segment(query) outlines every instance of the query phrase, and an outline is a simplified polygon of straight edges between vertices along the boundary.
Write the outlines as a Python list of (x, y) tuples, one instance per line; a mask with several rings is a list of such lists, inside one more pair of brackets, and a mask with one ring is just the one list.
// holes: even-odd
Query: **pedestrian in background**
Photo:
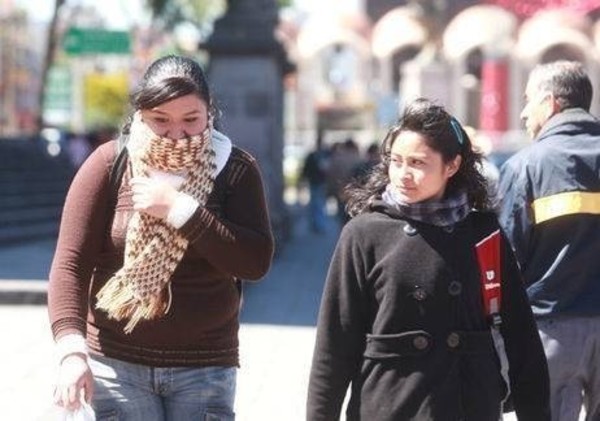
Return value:
[(512, 157), (501, 167), (500, 196), (503, 200), (499, 218), (515, 250), (523, 275), (529, 298), (548, 360), (553, 420), (567, 421), (578, 420), (582, 402), (587, 414), (586, 420), (600, 420), (600, 291), (600, 154), (600, 122), (589, 113), (592, 96), (592, 85), (582, 65), (575, 62), (559, 61), (538, 66), (531, 72), (526, 88), (526, 104), (521, 114), (529, 135), (536, 141)]
[(371, 172), (380, 162), (380, 147), (378, 141), (369, 145), (365, 151), (364, 157), (362, 159), (352, 170), (352, 180), (360, 182), (367, 178)]
[[(127, 138), (127, 166), (115, 193), (111, 187), (117, 146), (114, 141), (100, 146), (83, 165), (72, 184), (66, 200), (57, 247), (50, 274), (48, 302), (50, 320), (60, 364), (55, 394), (56, 403), (69, 409), (79, 408), (81, 395), (91, 401), (98, 419), (112, 416), (131, 421), (213, 419), (232, 420), (237, 369), (240, 293), (238, 279), (260, 279), (272, 263), (273, 243), (260, 173), (254, 157), (232, 145), (229, 139), (213, 129), (212, 117), (215, 112), (204, 73), (193, 59), (168, 55), (149, 66), (137, 91), (132, 96), (133, 111), (121, 135)], [(115, 194), (116, 206), (110, 199)]]
[(83, 163), (85, 161), (92, 151), (92, 147), (88, 138), (84, 133), (67, 133), (67, 148), (69, 159), (74, 169), (79, 169)]
[(487, 212), (487, 193), (485, 181), (478, 167), (480, 156), (472, 150), (470, 141), (460, 124), (441, 107), (421, 98), (407, 106), (399, 123), (390, 130), (383, 142), (383, 162), (364, 185), (350, 192), (349, 210), (354, 216), (344, 228), (331, 262), (322, 299), (308, 392), (307, 421), (338, 420), (347, 388), (351, 383), (351, 394), (347, 409), (347, 420), (402, 420), (495, 421), (499, 420), (509, 385), (514, 407), (520, 420), (549, 420), (547, 367), (541, 344), (514, 257), (493, 213)]
[(324, 148), (322, 134), (318, 132), (315, 149), (307, 155), (301, 173), (301, 178), (307, 182), (309, 187), (309, 203), (308, 207), (310, 228), (314, 233), (325, 233), (327, 222), (326, 210), (327, 192), (327, 186), (326, 186), (330, 162), (329, 152)]
[(353, 181), (354, 170), (361, 161), (358, 145), (352, 137), (348, 137), (347, 139), (337, 145), (332, 151), (328, 176), (329, 190), (336, 200), (337, 204), (337, 219), (342, 227), (349, 219), (349, 215), (346, 208), (348, 199), (346, 195), (346, 186)]

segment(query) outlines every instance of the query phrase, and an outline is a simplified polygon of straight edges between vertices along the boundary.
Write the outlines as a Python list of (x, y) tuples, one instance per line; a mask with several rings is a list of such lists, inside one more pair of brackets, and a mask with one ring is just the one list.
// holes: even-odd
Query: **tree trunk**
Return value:
[(47, 42), (44, 60), (42, 65), (41, 80), (41, 86), (38, 95), (37, 120), (37, 127), (38, 133), (44, 126), (43, 108), (45, 101), (45, 87), (47, 87), (49, 70), (53, 63), (54, 59), (57, 41), (57, 36), (56, 29), (58, 21), (58, 16), (60, 9), (66, 0), (55, 0), (54, 12), (48, 29)]

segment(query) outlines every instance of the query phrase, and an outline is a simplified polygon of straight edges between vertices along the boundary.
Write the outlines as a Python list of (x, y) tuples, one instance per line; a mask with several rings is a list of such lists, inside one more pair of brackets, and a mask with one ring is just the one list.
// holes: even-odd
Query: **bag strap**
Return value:
[(126, 140), (122, 141), (121, 138), (117, 142), (117, 154), (113, 163), (110, 174), (109, 179), (110, 186), (111, 190), (111, 195), (113, 192), (116, 200), (117, 193), (123, 176), (127, 167), (128, 159), (128, 151), (125, 146)]
[(490, 214), (478, 213), (479, 225), (478, 223), (480, 241), (475, 245), (480, 271), (481, 290), (485, 314), (487, 320), (490, 327), (490, 331), (494, 345), (500, 364), (500, 372), (506, 387), (502, 402), (503, 411), (506, 413), (511, 404), (510, 400), (511, 388), (509, 374), (509, 364), (504, 339), (499, 329), (502, 322), (500, 313), (502, 301), (502, 265), (501, 258), (503, 239), (495, 216)]
[(110, 236), (110, 229), (113, 219), (118, 197), (119, 188), (129, 160), (128, 151), (126, 147), (127, 137), (123, 135), (119, 137), (116, 142), (116, 153), (109, 176), (108, 208), (107, 221), (107, 229), (104, 231)]

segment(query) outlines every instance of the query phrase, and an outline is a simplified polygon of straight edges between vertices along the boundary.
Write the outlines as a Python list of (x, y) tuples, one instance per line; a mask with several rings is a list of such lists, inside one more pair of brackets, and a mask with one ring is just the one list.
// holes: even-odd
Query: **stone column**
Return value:
[(418, 97), (425, 97), (439, 102), (446, 107), (451, 108), (451, 93), (449, 89), (450, 84), (450, 66), (445, 61), (438, 59), (439, 60), (417, 61), (412, 61), (405, 64), (402, 69), (402, 76), (400, 90), (403, 97), (403, 102), (409, 102)]
[(483, 59), (481, 73), (481, 102), (480, 107), (479, 130), (489, 138), (494, 146), (498, 146), (502, 141), (510, 127), (510, 88), (515, 82), (510, 80), (511, 72), (511, 63), (509, 54), (513, 43), (505, 39), (500, 39), (493, 43), (489, 43), (483, 47)]
[(290, 222), (283, 198), (283, 76), (291, 69), (282, 46), (275, 38), (274, 31), (278, 21), (278, 12), (274, 0), (229, 0), (227, 11), (224, 16), (216, 21), (213, 33), (206, 44), (200, 46), (209, 52), (210, 58), (208, 76), (217, 106), (223, 113), (217, 121), (217, 127), (231, 138), (234, 144), (246, 150), (257, 158), (262, 171), (273, 229), (279, 248), (286, 240), (290, 230)]

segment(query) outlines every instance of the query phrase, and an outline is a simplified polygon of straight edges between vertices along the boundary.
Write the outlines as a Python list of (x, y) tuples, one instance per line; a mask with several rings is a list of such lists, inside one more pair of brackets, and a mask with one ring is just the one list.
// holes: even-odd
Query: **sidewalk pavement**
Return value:
[[(331, 220), (327, 232), (322, 235), (311, 234), (301, 213), (296, 223), (294, 237), (283, 249), (266, 278), (258, 284), (245, 284), (240, 339), (241, 368), (238, 373), (236, 412), (238, 421), (301, 421), (305, 419), (305, 403), (309, 372), (315, 337), (315, 326), (322, 287), (329, 261), (338, 233), (336, 222)], [(1, 420), (42, 421), (55, 419), (51, 402), (52, 384), (55, 377), (55, 362), (53, 358), (53, 346), (45, 303), (46, 278), (54, 249), (54, 240), (0, 248), (0, 305), (0, 330), (3, 334), (3, 345), (0, 349), (0, 401), (2, 408)], [(504, 421), (515, 421), (514, 414), (509, 414)]]

